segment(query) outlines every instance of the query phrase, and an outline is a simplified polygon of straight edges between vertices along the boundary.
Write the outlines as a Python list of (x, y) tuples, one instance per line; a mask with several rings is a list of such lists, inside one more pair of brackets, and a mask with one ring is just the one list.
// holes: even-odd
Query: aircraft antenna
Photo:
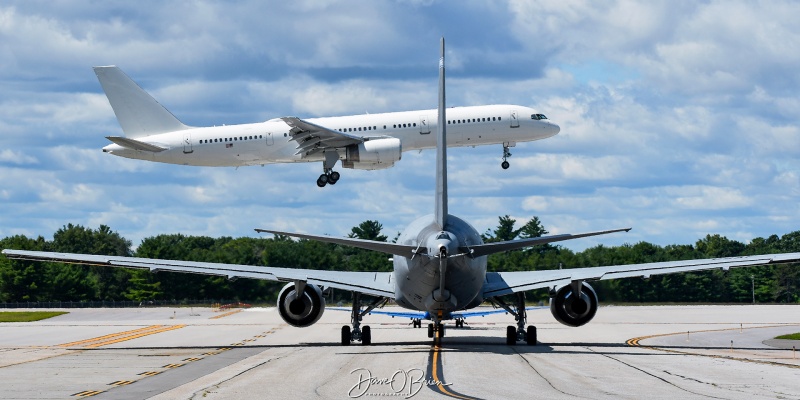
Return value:
[(446, 151), (447, 147), (446, 140), (446, 117), (445, 76), (445, 40), (442, 36), (440, 49), (439, 72), (438, 114), (437, 133), (436, 183), (435, 210), (435, 221), (441, 229), (445, 228), (448, 214), (447, 185)]

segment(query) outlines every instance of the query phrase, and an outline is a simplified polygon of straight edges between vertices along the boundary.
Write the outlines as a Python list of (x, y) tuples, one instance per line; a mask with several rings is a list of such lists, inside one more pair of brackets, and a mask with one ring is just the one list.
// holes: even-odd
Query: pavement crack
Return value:
[(514, 348), (512, 348), (517, 355), (540, 377), (553, 389), (561, 393), (572, 397), (581, 398), (581, 396), (566, 392), (558, 388), (547, 378), (540, 372), (538, 370), (531, 362)]
[(288, 356), (289, 355), (283, 355), (274, 357), (245, 369), (231, 376), (212, 385), (207, 386), (193, 393), (189, 399), (194, 400), (198, 398), (205, 398), (209, 391), (219, 387), (221, 385), (247, 373), (271, 362), (279, 360)]
[(598, 352), (588, 347), (583, 347), (587, 350), (591, 352), (605, 357), (636, 370), (641, 372), (647, 375), (657, 379), (665, 383), (678, 389), (694, 395), (717, 399), (724, 399), (724, 398), (708, 395), (691, 391), (652, 373), (628, 363), (619, 359), (603, 353)]

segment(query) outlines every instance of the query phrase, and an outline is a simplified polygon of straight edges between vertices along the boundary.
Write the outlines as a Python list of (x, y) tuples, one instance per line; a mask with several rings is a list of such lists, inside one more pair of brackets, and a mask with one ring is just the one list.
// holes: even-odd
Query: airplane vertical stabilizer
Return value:
[(129, 138), (133, 138), (181, 130), (190, 128), (182, 123), (171, 113), (140, 87), (116, 66), (105, 66), (93, 68), (125, 135)]
[(436, 181), (435, 208), (435, 221), (441, 229), (444, 229), (447, 222), (448, 210), (447, 187), (447, 173), (446, 152), (447, 148), (446, 139), (446, 117), (445, 76), (445, 42), (443, 37), (441, 43), (439, 66), (439, 90), (437, 136)]

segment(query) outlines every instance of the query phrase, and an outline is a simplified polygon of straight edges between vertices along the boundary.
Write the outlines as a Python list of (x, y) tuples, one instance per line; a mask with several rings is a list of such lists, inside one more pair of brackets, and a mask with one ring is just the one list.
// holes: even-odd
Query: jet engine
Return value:
[(298, 297), (296, 293), (297, 284), (293, 283), (288, 283), (280, 292), (277, 303), (280, 315), (284, 321), (293, 326), (298, 327), (307, 327), (317, 322), (323, 314), (325, 307), (325, 300), (319, 287), (312, 284), (306, 284), (302, 290), (302, 295)]
[(580, 288), (580, 296), (575, 296), (573, 285), (567, 285), (561, 288), (553, 296), (551, 293), (550, 304), (551, 312), (557, 321), (565, 325), (576, 327), (584, 325), (594, 318), (598, 305), (598, 298), (593, 288), (586, 283), (581, 283)]
[(402, 146), (400, 140), (396, 138), (383, 138), (370, 140), (357, 144), (346, 146), (345, 157), (342, 161), (342, 166), (345, 168), (370, 170), (383, 169), (393, 166), (395, 162), (401, 160)]

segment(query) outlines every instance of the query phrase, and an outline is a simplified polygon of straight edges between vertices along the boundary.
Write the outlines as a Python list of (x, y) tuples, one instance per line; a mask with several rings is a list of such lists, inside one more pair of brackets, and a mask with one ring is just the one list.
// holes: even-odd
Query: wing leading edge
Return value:
[(506, 272), (494, 272), (488, 273), (483, 292), (484, 297), (495, 297), (540, 288), (558, 288), (566, 285), (574, 281), (593, 281), (637, 277), (648, 278), (653, 275), (657, 275), (715, 269), (722, 269), (726, 271), (730, 268), (793, 263), (800, 262), (800, 253), (785, 253), (750, 256), (663, 262), (623, 265), (555, 270), (526, 271)]
[(153, 272), (163, 271), (224, 276), (229, 279), (246, 278), (285, 282), (303, 281), (323, 287), (328, 287), (382, 297), (394, 297), (394, 285), (391, 272), (367, 272), (314, 270), (213, 263), (110, 256), (15, 250), (6, 249), (1, 252), (10, 259), (58, 262), (77, 264), (128, 268), (147, 269)]

